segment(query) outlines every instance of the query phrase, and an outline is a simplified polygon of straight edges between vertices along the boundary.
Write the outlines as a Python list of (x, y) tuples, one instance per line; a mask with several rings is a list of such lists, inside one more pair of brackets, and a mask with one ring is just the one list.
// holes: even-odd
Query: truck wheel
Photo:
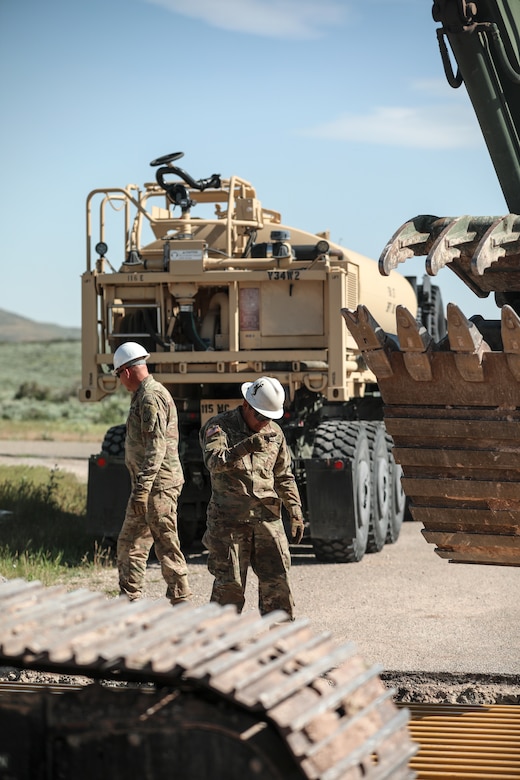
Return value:
[(329, 420), (318, 427), (315, 438), (313, 457), (319, 457), (324, 459), (339, 458), (349, 461), (352, 472), (352, 495), (345, 497), (345, 501), (351, 503), (354, 511), (356, 534), (354, 538), (349, 537), (329, 540), (311, 538), (316, 559), (325, 562), (356, 562), (362, 559), (367, 548), (371, 506), (371, 478), (369, 445), (365, 425), (359, 421)]
[(194, 542), (197, 536), (198, 526), (198, 522), (196, 514), (196, 506), (193, 504), (183, 503), (179, 503), (177, 521), (179, 540), (183, 551), (188, 549)]
[(391, 451), (393, 444), (390, 438), (388, 445), (388, 450), (390, 466), (390, 481), (391, 485), (390, 494), (390, 509), (389, 522), (386, 541), (388, 543), (395, 543), (399, 536), (406, 509), (406, 496), (401, 484), (402, 467), (395, 462), (393, 455)]
[(125, 446), (126, 428), (126, 424), (119, 424), (121, 425), (114, 426), (108, 429), (103, 440), (101, 450), (115, 457), (124, 455)]
[(367, 545), (367, 553), (378, 552), (384, 547), (388, 532), (391, 507), (391, 481), (389, 455), (386, 430), (383, 423), (367, 423), (367, 432), (370, 448), (371, 476), (371, 511)]
[(354, 556), (352, 549), (352, 540), (348, 539), (336, 540), (313, 539), (312, 540), (313, 551), (317, 561), (325, 563), (346, 563), (357, 562), (359, 559)]

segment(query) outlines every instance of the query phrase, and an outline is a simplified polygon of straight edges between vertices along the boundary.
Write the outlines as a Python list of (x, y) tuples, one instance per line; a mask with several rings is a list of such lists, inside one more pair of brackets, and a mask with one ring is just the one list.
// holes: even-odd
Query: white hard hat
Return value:
[(133, 342), (125, 342), (118, 347), (114, 353), (113, 362), (114, 369), (112, 372), (115, 376), (121, 367), (128, 367), (146, 359), (149, 358), (149, 354), (140, 343)]
[(241, 385), (241, 390), (242, 394), (246, 401), (257, 411), (266, 417), (273, 419), (278, 419), (282, 417), (284, 413), (283, 405), (285, 398), (285, 392), (280, 382), (276, 378), (270, 377), (262, 377), (253, 382), (247, 382)]

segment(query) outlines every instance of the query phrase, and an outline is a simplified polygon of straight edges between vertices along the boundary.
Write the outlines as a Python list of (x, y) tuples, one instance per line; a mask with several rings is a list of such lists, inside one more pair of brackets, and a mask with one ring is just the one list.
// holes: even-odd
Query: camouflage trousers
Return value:
[(167, 585), (166, 596), (173, 604), (191, 597), (191, 593), (188, 581), (188, 568), (180, 546), (177, 528), (177, 505), (182, 486), (178, 486), (163, 490), (150, 492), (146, 515), (136, 515), (128, 505), (117, 543), (117, 558), (120, 592), (131, 600), (141, 598), (150, 549), (154, 544), (156, 555), (161, 567), (162, 575)]
[[(249, 565), (258, 577), (258, 601), (259, 611), (263, 615), (276, 610), (282, 610), (287, 613), (290, 619), (294, 619), (294, 601), (289, 578), (290, 562), (290, 552), (286, 534), (281, 519), (246, 518), (243, 523), (239, 519), (231, 524), (225, 519), (212, 519), (210, 506), (207, 525), (203, 541), (209, 552), (208, 559), (208, 570), (215, 577), (210, 600), (222, 604), (234, 604), (240, 613), (245, 604), (245, 591)], [(274, 517), (268, 511), (264, 510), (263, 516)]]

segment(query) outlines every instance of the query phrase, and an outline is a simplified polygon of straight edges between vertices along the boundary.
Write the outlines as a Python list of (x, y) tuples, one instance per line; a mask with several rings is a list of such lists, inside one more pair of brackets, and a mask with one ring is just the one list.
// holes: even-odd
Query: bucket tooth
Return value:
[(356, 310), (345, 308), (341, 309), (341, 313), (351, 334), (362, 351), (380, 349), (384, 346), (386, 338), (386, 334), (371, 314), (366, 306), (359, 304)]
[(473, 224), (474, 218), (468, 215), (464, 215), (451, 220), (438, 236), (431, 249), (426, 260), (426, 269), (428, 273), (433, 276), (437, 274), (442, 268), (456, 260), (460, 259), (463, 245), (472, 244), (478, 236)]
[(474, 323), (468, 320), (457, 305), (453, 303), (448, 303), (447, 308), (448, 336), (451, 350), (458, 353), (474, 354), (480, 355), (484, 352), (490, 351), (490, 347), (484, 340), (483, 336)]
[(482, 276), (487, 269), (504, 257), (511, 254), (518, 254), (520, 250), (520, 216), (513, 214), (495, 218), (481, 240), (471, 261), (471, 270), (473, 274)]
[(448, 302), (447, 313), (448, 337), (451, 351), (455, 353), (455, 361), (458, 371), (466, 381), (479, 382), (484, 380), (482, 361), (484, 353), (492, 351), (474, 323), (470, 322), (456, 305)]
[(501, 333), (504, 353), (520, 354), (520, 318), (516, 313), (512, 307), (506, 304), (502, 307), (501, 318)]
[(419, 323), (406, 307), (398, 305), (396, 309), (396, 316), (397, 330), (400, 348), (404, 351), (413, 352), (425, 352), (433, 343), (433, 339), (424, 326)]
[(391, 352), (397, 350), (397, 345), (383, 330), (366, 307), (360, 304), (355, 311), (347, 308), (342, 308), (341, 313), (345, 321), (346, 325), (361, 351), (369, 369), (375, 374), (378, 379), (391, 377), (393, 373), (389, 357)]
[(397, 332), (400, 348), (403, 353), (403, 358), (406, 369), (412, 378), (417, 381), (428, 381), (432, 379), (432, 370), (430, 357), (433, 346), (433, 339), (424, 326), (419, 324), (413, 315), (404, 306), (398, 305), (396, 311)]
[(508, 305), (502, 306), (501, 325), (501, 332), (503, 347), (509, 369), (517, 381), (520, 381), (520, 318), (512, 308)]
[(381, 274), (387, 276), (401, 263), (415, 255), (426, 255), (432, 240), (432, 233), (433, 227), (439, 220), (438, 216), (428, 215), (420, 215), (403, 224), (394, 234), (383, 250), (379, 260), (379, 270)]

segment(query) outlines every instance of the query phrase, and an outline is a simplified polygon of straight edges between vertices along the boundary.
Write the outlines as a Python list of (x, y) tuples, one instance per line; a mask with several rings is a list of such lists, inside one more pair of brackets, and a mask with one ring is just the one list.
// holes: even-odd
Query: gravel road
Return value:
[[(292, 578), (299, 617), (308, 617), (315, 630), (329, 630), (337, 641), (352, 640), (368, 664), (377, 664), (401, 681), (408, 679), (407, 690), (417, 686), (420, 678), (424, 684), (467, 688), (467, 680), (477, 681), (482, 677), (505, 676), (520, 703), (520, 568), (509, 567), (451, 564), (435, 555), (434, 547), (423, 540), (420, 523), (406, 522), (395, 545), (386, 545), (380, 553), (367, 555), (357, 564), (318, 564), (309, 545), (293, 547)], [(96, 444), (63, 442), (0, 442), (0, 463), (24, 462), (69, 470), (86, 481), (89, 455), (96, 451)], [(190, 551), (188, 561), (195, 605), (208, 602), (212, 580), (206, 569), (206, 552), (201, 548)], [(164, 586), (157, 564), (150, 564), (147, 575), (146, 596), (153, 598), (162, 598)], [(112, 568), (83, 586), (117, 590), (117, 576)], [(256, 609), (256, 577), (251, 573), (247, 591), (246, 611)]]
[(100, 448), (100, 443), (90, 442), (50, 441), (10, 440), (0, 440), (0, 465), (16, 465), (43, 466), (65, 470), (75, 474), (79, 481), (87, 482), (88, 473), (88, 460), (90, 455), (97, 453)]

